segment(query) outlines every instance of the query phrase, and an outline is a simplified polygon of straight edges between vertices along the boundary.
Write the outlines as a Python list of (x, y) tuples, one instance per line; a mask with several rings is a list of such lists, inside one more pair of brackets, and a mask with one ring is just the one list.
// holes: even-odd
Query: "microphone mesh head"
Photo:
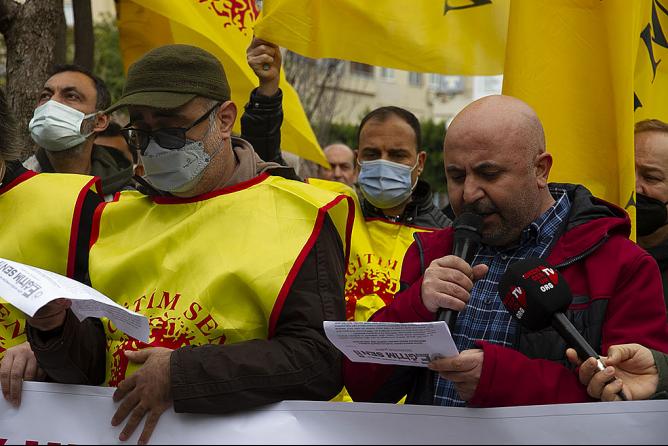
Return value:
[(508, 311), (516, 317), (523, 326), (533, 331), (539, 330), (550, 326), (553, 314), (566, 311), (572, 301), (572, 296), (569, 286), (559, 272), (543, 260), (536, 258), (527, 258), (514, 263), (508, 268), (499, 283), (499, 294)]
[(483, 219), (480, 215), (468, 212), (465, 212), (456, 218), (453, 224), (455, 243), (458, 243), (458, 241), (466, 239), (470, 242), (477, 246), (481, 240), (481, 232), (483, 224)]
[(468, 212), (464, 212), (455, 219), (452, 227), (456, 230), (460, 230), (462, 229), (471, 231), (476, 233), (480, 233), (483, 225), (483, 218), (479, 215), (474, 213)]

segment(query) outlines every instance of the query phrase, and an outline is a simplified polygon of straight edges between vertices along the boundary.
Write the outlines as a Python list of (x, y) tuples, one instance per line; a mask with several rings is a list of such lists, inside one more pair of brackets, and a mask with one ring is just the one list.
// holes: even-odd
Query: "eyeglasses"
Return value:
[(185, 128), (163, 128), (155, 130), (149, 130), (133, 128), (122, 128), (121, 132), (128, 145), (143, 155), (152, 137), (162, 148), (174, 150), (184, 147), (187, 141), (186, 134), (189, 130), (201, 123), (221, 104), (217, 103), (213, 107), (189, 126)]

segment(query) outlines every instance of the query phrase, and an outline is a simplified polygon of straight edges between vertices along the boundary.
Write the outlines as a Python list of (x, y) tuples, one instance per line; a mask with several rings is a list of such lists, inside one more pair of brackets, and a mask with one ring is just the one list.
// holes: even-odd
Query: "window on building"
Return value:
[(441, 86), (441, 77), (443, 76), (436, 74), (430, 74), (429, 77), (429, 87), (430, 89), (438, 92)]
[(362, 77), (373, 78), (374, 74), (374, 67), (370, 65), (354, 62), (350, 62), (350, 74), (355, 75)]
[(451, 94), (456, 93), (463, 91), (463, 76), (447, 76), (435, 74), (431, 74), (429, 80), (429, 85), (430, 89), (438, 93), (447, 93)]
[(421, 87), (423, 84), (423, 77), (422, 73), (410, 72), (409, 75), (409, 85), (417, 87)]
[(484, 86), (487, 91), (500, 92), (502, 91), (502, 84), (503, 78), (502, 74), (497, 76), (486, 76), (484, 82)]
[(395, 76), (395, 71), (394, 69), (381, 67), (380, 70), (380, 75), (381, 79), (388, 81), (394, 80)]

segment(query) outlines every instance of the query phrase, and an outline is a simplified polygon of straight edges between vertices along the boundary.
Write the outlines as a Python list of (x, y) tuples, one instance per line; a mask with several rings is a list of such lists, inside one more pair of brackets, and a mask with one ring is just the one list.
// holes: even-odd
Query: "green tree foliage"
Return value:
[(332, 123), (327, 141), (319, 141), (322, 147), (324, 147), (330, 144), (339, 142), (347, 145), (352, 148), (356, 148), (357, 144), (357, 126), (352, 124), (346, 124)]
[[(425, 168), (421, 176), (421, 178), (429, 183), (435, 191), (446, 192), (446, 186), (442, 150), (445, 133), (445, 126), (443, 122), (438, 122), (431, 120), (421, 122), (422, 138), (422, 150), (427, 151), (427, 156)], [(330, 129), (328, 141), (319, 141), (323, 147), (334, 142), (341, 142), (353, 148), (357, 148), (357, 126), (350, 124), (332, 124)]]
[(424, 171), (420, 177), (429, 183), (434, 191), (446, 192), (446, 183), (444, 170), (443, 153), (443, 142), (445, 135), (445, 124), (442, 122), (437, 122), (431, 120), (421, 123), (423, 150), (427, 152), (427, 157)]
[(108, 15), (102, 20), (97, 22), (94, 26), (95, 46), (94, 68), (95, 73), (105, 81), (110, 91), (112, 97), (112, 101), (116, 101), (120, 97), (125, 80), (123, 64), (120, 45), (119, 33), (114, 16)]

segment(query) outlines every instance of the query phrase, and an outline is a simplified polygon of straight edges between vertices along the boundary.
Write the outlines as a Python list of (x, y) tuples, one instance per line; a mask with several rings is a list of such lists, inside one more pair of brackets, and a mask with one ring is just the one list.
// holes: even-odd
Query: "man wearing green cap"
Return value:
[(340, 355), (324, 336), (322, 320), (343, 320), (344, 242), (349, 236), (347, 225), (348, 201), (343, 197), (288, 178), (290, 169), (260, 160), (246, 141), (230, 136), (237, 114), (222, 65), (208, 52), (187, 45), (171, 45), (152, 50), (130, 68), (123, 96), (108, 112), (123, 106), (129, 109), (130, 123), (123, 133), (143, 162), (149, 196), (135, 191), (124, 192), (114, 201), (99, 208), (91, 243), (89, 270), (92, 286), (128, 308), (148, 316), (152, 330), (148, 345), (127, 336), (107, 320), (79, 322), (71, 313), (68, 300), (50, 304), (28, 320), (27, 335), (43, 370), (56, 382), (117, 385), (114, 399), (121, 402), (111, 424), (118, 425), (128, 420), (119, 438), (127, 441), (143, 418), (147, 417), (139, 442), (147, 442), (162, 413), (172, 405), (177, 412), (223, 413), (288, 399), (331, 399), (341, 388)]

